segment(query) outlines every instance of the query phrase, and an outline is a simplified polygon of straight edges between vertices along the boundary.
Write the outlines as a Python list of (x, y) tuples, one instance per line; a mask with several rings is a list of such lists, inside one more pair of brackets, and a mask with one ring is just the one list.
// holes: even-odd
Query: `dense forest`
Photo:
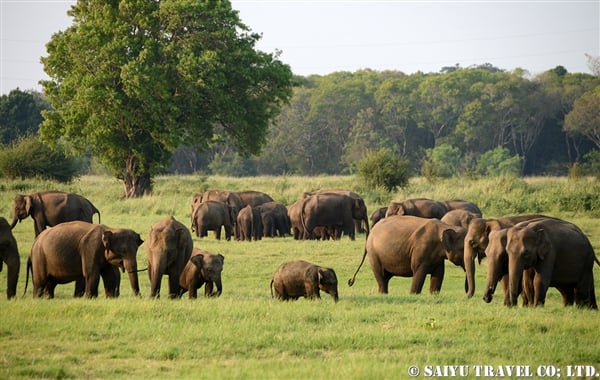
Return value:
[[(600, 143), (578, 128), (580, 119), (565, 125), (566, 117), (579, 99), (592, 92), (598, 98), (600, 77), (588, 74), (569, 73), (561, 66), (532, 77), (523, 70), (507, 72), (488, 64), (469, 68), (447, 67), (436, 73), (417, 73), (408, 75), (398, 71), (377, 71), (337, 72), (322, 76), (297, 77), (293, 97), (270, 128), (267, 142), (259, 156), (242, 157), (225, 141), (216, 140), (207, 151), (201, 152), (191, 145), (178, 148), (165, 172), (178, 173), (202, 172), (237, 176), (295, 174), (306, 175), (355, 173), (357, 163), (367, 152), (386, 148), (408, 161), (415, 174), (421, 174), (426, 161), (437, 155), (455, 161), (452, 175), (472, 171), (482, 159), (499, 150), (509, 157), (517, 157), (521, 175), (565, 175), (574, 163), (583, 161), (588, 153), (600, 149)], [(0, 99), (0, 138), (3, 144), (9, 144), (21, 135), (35, 134), (40, 120), (39, 111), (47, 106), (42, 94), (16, 90)], [(593, 114), (598, 114), (597, 101), (587, 105)], [(92, 170), (98, 170), (98, 165), (91, 164)]]

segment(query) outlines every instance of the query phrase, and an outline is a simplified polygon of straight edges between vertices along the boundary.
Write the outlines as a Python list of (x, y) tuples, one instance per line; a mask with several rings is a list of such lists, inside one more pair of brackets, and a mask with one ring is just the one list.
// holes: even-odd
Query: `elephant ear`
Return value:
[(552, 246), (544, 229), (543, 228), (536, 231), (536, 238), (537, 256), (539, 260), (544, 260), (552, 248)]
[(204, 263), (204, 259), (202, 255), (195, 255), (190, 258), (190, 260), (197, 268), (201, 270), (203, 267)]
[(24, 196), (25, 206), (25, 208), (27, 215), (31, 215), (32, 212), (34, 212), (33, 204), (33, 200), (31, 196), (27, 195), (28, 196)]
[(112, 247), (111, 246), (112, 234), (113, 236), (112, 231), (104, 231), (102, 235), (102, 242), (104, 246), (106, 251), (110, 251)]
[(452, 262), (458, 265), (457, 260), (455, 256), (456, 247), (461, 239), (461, 235), (452, 229), (448, 228), (442, 231), (441, 242), (443, 247), (446, 252), (446, 257)]

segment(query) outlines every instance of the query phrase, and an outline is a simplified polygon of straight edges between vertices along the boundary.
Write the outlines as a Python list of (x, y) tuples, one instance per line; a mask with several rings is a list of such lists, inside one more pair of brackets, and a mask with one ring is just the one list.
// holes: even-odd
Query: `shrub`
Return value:
[(0, 175), (10, 178), (20, 178), (22, 179), (35, 177), (47, 179), (52, 179), (62, 182), (69, 182), (78, 174), (78, 164), (76, 159), (71, 156), (66, 156), (63, 152), (52, 150), (37, 139), (37, 137), (24, 137), (12, 145), (0, 150)]
[(521, 158), (517, 155), (511, 157), (509, 149), (504, 147), (498, 147), (482, 154), (479, 158), (476, 167), (477, 173), (484, 175), (496, 176), (505, 175), (512, 175), (519, 176), (521, 169)]
[(449, 178), (457, 174), (460, 167), (461, 159), (461, 154), (460, 149), (448, 144), (442, 144), (430, 149), (426, 149), (426, 158), (422, 167), (422, 172), (423, 176), (430, 180), (437, 177), (445, 178)]
[(357, 169), (358, 175), (368, 187), (375, 188), (383, 188), (389, 191), (393, 191), (399, 188), (403, 188), (407, 186), (410, 177), (408, 160), (399, 157), (393, 154), (390, 149), (386, 148), (376, 151), (369, 151), (357, 164)]

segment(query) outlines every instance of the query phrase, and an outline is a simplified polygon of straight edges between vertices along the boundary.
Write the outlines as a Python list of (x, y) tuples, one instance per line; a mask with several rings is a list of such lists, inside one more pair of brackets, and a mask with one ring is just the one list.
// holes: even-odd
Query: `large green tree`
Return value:
[(14, 142), (23, 136), (30, 135), (36, 135), (42, 120), (41, 111), (50, 107), (48, 103), (41, 93), (30, 91), (22, 91), (19, 88), (11, 90), (9, 94), (0, 96), (0, 143), (7, 144)]
[(126, 197), (140, 196), (150, 189), (152, 177), (163, 169), (178, 146), (187, 145), (203, 150), (215, 141), (225, 141), (242, 154), (258, 153), (265, 142), (268, 126), (291, 96), (292, 74), (289, 66), (278, 60), (278, 55), (258, 51), (255, 46), (260, 37), (242, 23), (229, 1), (171, 0), (150, 1), (142, 0), (80, 0), (68, 11), (74, 22), (68, 29), (54, 34), (47, 46), (48, 55), (41, 60), (50, 79), (42, 82), (45, 93), (54, 109), (45, 113), (41, 131), (42, 138), (49, 143), (64, 137), (79, 152), (89, 149), (123, 181)]

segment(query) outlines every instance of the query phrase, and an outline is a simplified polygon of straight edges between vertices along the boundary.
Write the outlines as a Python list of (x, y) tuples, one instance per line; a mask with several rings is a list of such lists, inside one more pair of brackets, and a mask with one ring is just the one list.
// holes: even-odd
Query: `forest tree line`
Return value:
[[(501, 148), (511, 157), (518, 157), (520, 175), (565, 175), (572, 164), (583, 161), (587, 153), (600, 149), (600, 143), (577, 130), (577, 121), (565, 129), (565, 118), (573, 109), (575, 102), (587, 94), (600, 92), (600, 77), (588, 74), (568, 73), (561, 65), (531, 78), (523, 69), (508, 72), (487, 64), (470, 68), (447, 67), (436, 73), (417, 73), (408, 75), (398, 71), (377, 71), (337, 72), (323, 76), (297, 77), (292, 98), (269, 129), (267, 142), (259, 156), (242, 157), (225, 141), (215, 141), (205, 153), (192, 146), (182, 146), (176, 152), (169, 167), (164, 168), (164, 173), (189, 173), (198, 172), (236, 176), (296, 174), (300, 175), (347, 174), (356, 172), (356, 163), (368, 152), (385, 148), (408, 161), (415, 174), (422, 174), (424, 163), (438, 152), (450, 152), (457, 164), (455, 174), (471, 171), (482, 158)], [(18, 89), (2, 97), (0, 103), (0, 139), (5, 146), (24, 135), (35, 135), (41, 119), (39, 111), (49, 106), (42, 94)]]

